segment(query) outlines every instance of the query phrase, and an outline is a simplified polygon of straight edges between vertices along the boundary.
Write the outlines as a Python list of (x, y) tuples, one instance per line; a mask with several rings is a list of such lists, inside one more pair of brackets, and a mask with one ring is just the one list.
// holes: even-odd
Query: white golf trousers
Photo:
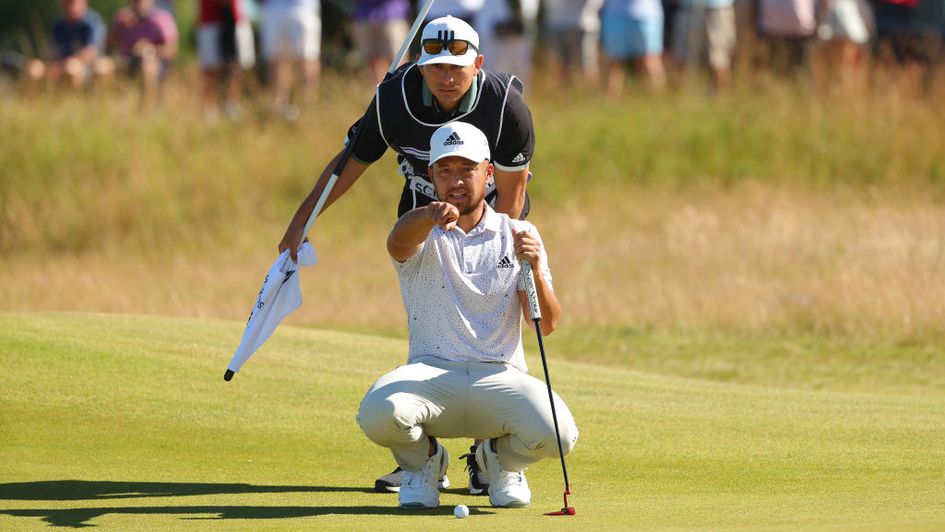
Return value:
[[(496, 451), (504, 470), (521, 471), (539, 459), (559, 457), (546, 383), (506, 364), (471, 362), (455, 362), (426, 357), (422, 361), (401, 366), (381, 377), (370, 389), (362, 400), (357, 417), (359, 425), (370, 440), (391, 450), (398, 464), (407, 471), (419, 471), (428, 458), (429, 446), (427, 437), (497, 439)], [(554, 393), (554, 398), (563, 452), (569, 454), (578, 438), (578, 431), (571, 413), (559, 396)]]

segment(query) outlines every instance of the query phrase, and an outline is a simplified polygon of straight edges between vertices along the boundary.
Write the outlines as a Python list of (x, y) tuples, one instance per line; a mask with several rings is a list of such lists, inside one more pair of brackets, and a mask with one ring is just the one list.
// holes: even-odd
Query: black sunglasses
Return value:
[(423, 39), (422, 44), (424, 52), (430, 55), (439, 55), (445, 47), (450, 54), (458, 56), (466, 54), (470, 47), (477, 51), (476, 46), (466, 40), (456, 39), (443, 40), (439, 39)]

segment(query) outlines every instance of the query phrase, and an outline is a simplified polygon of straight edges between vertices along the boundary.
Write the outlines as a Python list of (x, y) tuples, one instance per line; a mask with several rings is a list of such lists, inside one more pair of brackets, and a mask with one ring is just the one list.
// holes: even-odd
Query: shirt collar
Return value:
[[(469, 89), (461, 101), (454, 114), (466, 113), (470, 111), (477, 98), (480, 80), (480, 76), (478, 74), (475, 81), (471, 84)], [(434, 108), (439, 111), (440, 110), (432, 94), (424, 81), (422, 83), (422, 92), (423, 102), (425, 106)]]
[(482, 218), (477, 226), (470, 231), (469, 235), (481, 232), (488, 231), (495, 233), (501, 229), (501, 217), (487, 204), (485, 204), (485, 210)]

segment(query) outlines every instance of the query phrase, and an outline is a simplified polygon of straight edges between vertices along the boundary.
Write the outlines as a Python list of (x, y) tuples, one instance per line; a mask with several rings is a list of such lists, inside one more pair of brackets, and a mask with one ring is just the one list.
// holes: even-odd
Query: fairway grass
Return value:
[[(945, 527), (945, 395), (907, 395), (785, 389), (699, 380), (572, 362), (556, 358), (556, 336), (546, 339), (553, 382), (575, 415), (582, 436), (568, 462), (577, 516), (548, 518), (541, 513), (559, 508), (563, 482), (558, 461), (544, 461), (527, 470), (534, 497), (531, 507), (511, 510), (490, 508), (487, 498), (467, 496), (460, 455), (469, 441), (449, 439), (451, 488), (442, 497), (438, 511), (397, 510), (395, 495), (371, 493), (373, 479), (394, 467), (389, 454), (364, 438), (353, 417), (361, 397), (373, 380), (403, 360), (408, 346), (403, 340), (284, 326), (229, 384), (221, 378), (244, 325), (240, 322), (95, 314), (0, 313), (0, 530), (95, 526), (129, 529), (315, 529), (526, 529), (767, 528), (940, 529)], [(453, 504), (468, 504), (471, 516), (463, 522), (452, 518)], [(540, 363), (530, 356), (531, 373), (540, 377)]]

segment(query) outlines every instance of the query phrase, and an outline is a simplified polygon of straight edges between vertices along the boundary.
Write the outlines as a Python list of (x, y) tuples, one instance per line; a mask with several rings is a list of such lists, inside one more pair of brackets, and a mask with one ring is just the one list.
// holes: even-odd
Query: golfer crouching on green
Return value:
[[(364, 396), (356, 419), (369, 440), (390, 449), (405, 473), (399, 496), (400, 507), (436, 508), (439, 503), (438, 479), (446, 473), (450, 456), (436, 438), (470, 437), (485, 440), (474, 453), (480, 469), (490, 478), (489, 497), (493, 506), (510, 507), (529, 505), (531, 496), (523, 471), (537, 460), (559, 456), (546, 384), (528, 374), (521, 340), (522, 316), (530, 320), (528, 302), (520, 276), (520, 261), (527, 260), (532, 266), (542, 318), (540, 325), (543, 336), (553, 332), (561, 309), (553, 291), (547, 256), (535, 225), (497, 213), (484, 202), (487, 182), (494, 170), (486, 136), (472, 124), (454, 121), (437, 129), (431, 138), (429, 171), (439, 201), (407, 212), (395, 223), (386, 243), (397, 272), (410, 332), (408, 363), (382, 376)], [(565, 403), (554, 394), (563, 452), (570, 453), (579, 435), (573, 418)]]

